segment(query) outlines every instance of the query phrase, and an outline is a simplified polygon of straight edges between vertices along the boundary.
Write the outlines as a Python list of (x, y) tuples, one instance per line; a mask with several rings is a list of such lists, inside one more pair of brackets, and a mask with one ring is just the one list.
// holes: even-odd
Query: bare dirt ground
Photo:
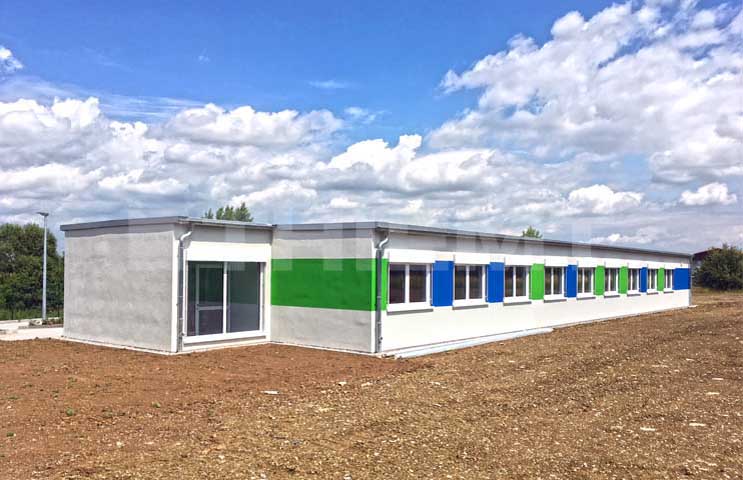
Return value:
[(168, 357), (48, 340), (0, 343), (0, 478), (195, 479), (307, 478), (314, 479), (488, 479), (743, 478), (743, 295), (696, 294), (697, 308), (566, 328), (553, 333), (405, 361), (387, 360), (284, 346), (260, 346)]

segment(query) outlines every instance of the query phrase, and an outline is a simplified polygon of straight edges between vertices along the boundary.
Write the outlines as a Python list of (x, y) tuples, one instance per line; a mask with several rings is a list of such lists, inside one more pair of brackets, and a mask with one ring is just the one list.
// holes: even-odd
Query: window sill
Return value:
[(236, 332), (217, 334), (199, 335), (183, 336), (183, 342), (185, 345), (227, 340), (250, 339), (248, 338), (262, 337), (266, 335), (264, 331), (246, 331), (244, 332)]
[(639, 296), (642, 294), (638, 291), (628, 291), (627, 294), (628, 297), (632, 297)]
[(666, 289), (662, 292), (667, 293), (672, 293), (675, 291), (672, 289)]
[(487, 306), (485, 299), (471, 299), (467, 300), (454, 300), (453, 305), (454, 308), (478, 307), (483, 306)]
[(654, 295), (658, 294), (658, 291), (653, 290), (649, 290), (645, 293), (647, 293), (647, 295)]
[(545, 303), (549, 303), (565, 301), (568, 299), (565, 296), (561, 295), (557, 294), (559, 295), (545, 295), (544, 300)]
[(594, 299), (596, 298), (594, 294), (592, 293), (583, 293), (577, 295), (577, 299), (580, 300), (590, 299)]
[(434, 308), (427, 302), (416, 302), (412, 303), (408, 303), (390, 304), (388, 302), (387, 308), (387, 312), (392, 313), (399, 312), (420, 311), (431, 310)]
[(606, 298), (615, 298), (620, 296), (621, 295), (617, 292), (605, 292), (603, 296)]
[(511, 297), (509, 298), (505, 298), (503, 302), (505, 306), (506, 305), (513, 305), (530, 304), (531, 300), (527, 297)]

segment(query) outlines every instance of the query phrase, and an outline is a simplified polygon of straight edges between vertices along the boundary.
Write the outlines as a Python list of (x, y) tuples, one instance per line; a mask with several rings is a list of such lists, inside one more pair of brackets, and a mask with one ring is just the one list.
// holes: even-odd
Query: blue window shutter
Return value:
[(642, 292), (647, 292), (648, 276), (648, 269), (647, 267), (643, 267), (640, 271), (640, 280), (639, 291)]
[(488, 265), (487, 274), (487, 302), (492, 303), (503, 302), (504, 296), (504, 276), (505, 264), (501, 262), (492, 262)]
[(453, 303), (453, 279), (454, 261), (434, 261), (432, 277), (433, 285), (432, 306), (451, 306)]
[(577, 285), (578, 265), (568, 265), (566, 271), (566, 296), (572, 298), (577, 297)]
[(676, 268), (674, 271), (673, 284), (672, 288), (675, 290), (688, 290), (690, 287), (690, 279), (689, 268)]

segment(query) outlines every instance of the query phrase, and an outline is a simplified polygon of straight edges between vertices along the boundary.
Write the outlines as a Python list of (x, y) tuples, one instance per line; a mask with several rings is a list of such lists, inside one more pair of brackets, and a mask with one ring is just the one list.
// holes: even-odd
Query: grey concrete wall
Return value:
[(372, 325), (374, 312), (349, 310), (279, 306), (272, 306), (271, 341), (281, 342), (311, 346), (341, 349), (368, 353), (372, 351)]
[(64, 336), (73, 339), (164, 351), (172, 351), (172, 325), (175, 307), (173, 282), (178, 281), (174, 276), (174, 258), (177, 248), (172, 225), (151, 225), (147, 226), (107, 228), (67, 232), (65, 254), (65, 315)]
[(273, 235), (272, 252), (272, 258), (277, 259), (304, 258), (370, 258), (374, 257), (373, 231), (369, 229), (358, 229), (356, 230), (330, 230), (306, 231), (276, 230)]

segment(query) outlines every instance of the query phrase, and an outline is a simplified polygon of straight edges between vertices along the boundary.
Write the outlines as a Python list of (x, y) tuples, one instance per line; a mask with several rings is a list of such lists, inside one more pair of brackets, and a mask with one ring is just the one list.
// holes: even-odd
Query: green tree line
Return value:
[[(42, 289), (43, 228), (34, 224), (21, 225), (13, 224), (2, 224), (0, 228), (0, 320), (32, 317), (37, 318), (41, 316)], [(52, 233), (48, 231), (47, 268), (47, 312), (49, 316), (61, 316), (64, 292), (63, 284), (64, 274), (64, 260), (57, 250), (57, 240)]]

